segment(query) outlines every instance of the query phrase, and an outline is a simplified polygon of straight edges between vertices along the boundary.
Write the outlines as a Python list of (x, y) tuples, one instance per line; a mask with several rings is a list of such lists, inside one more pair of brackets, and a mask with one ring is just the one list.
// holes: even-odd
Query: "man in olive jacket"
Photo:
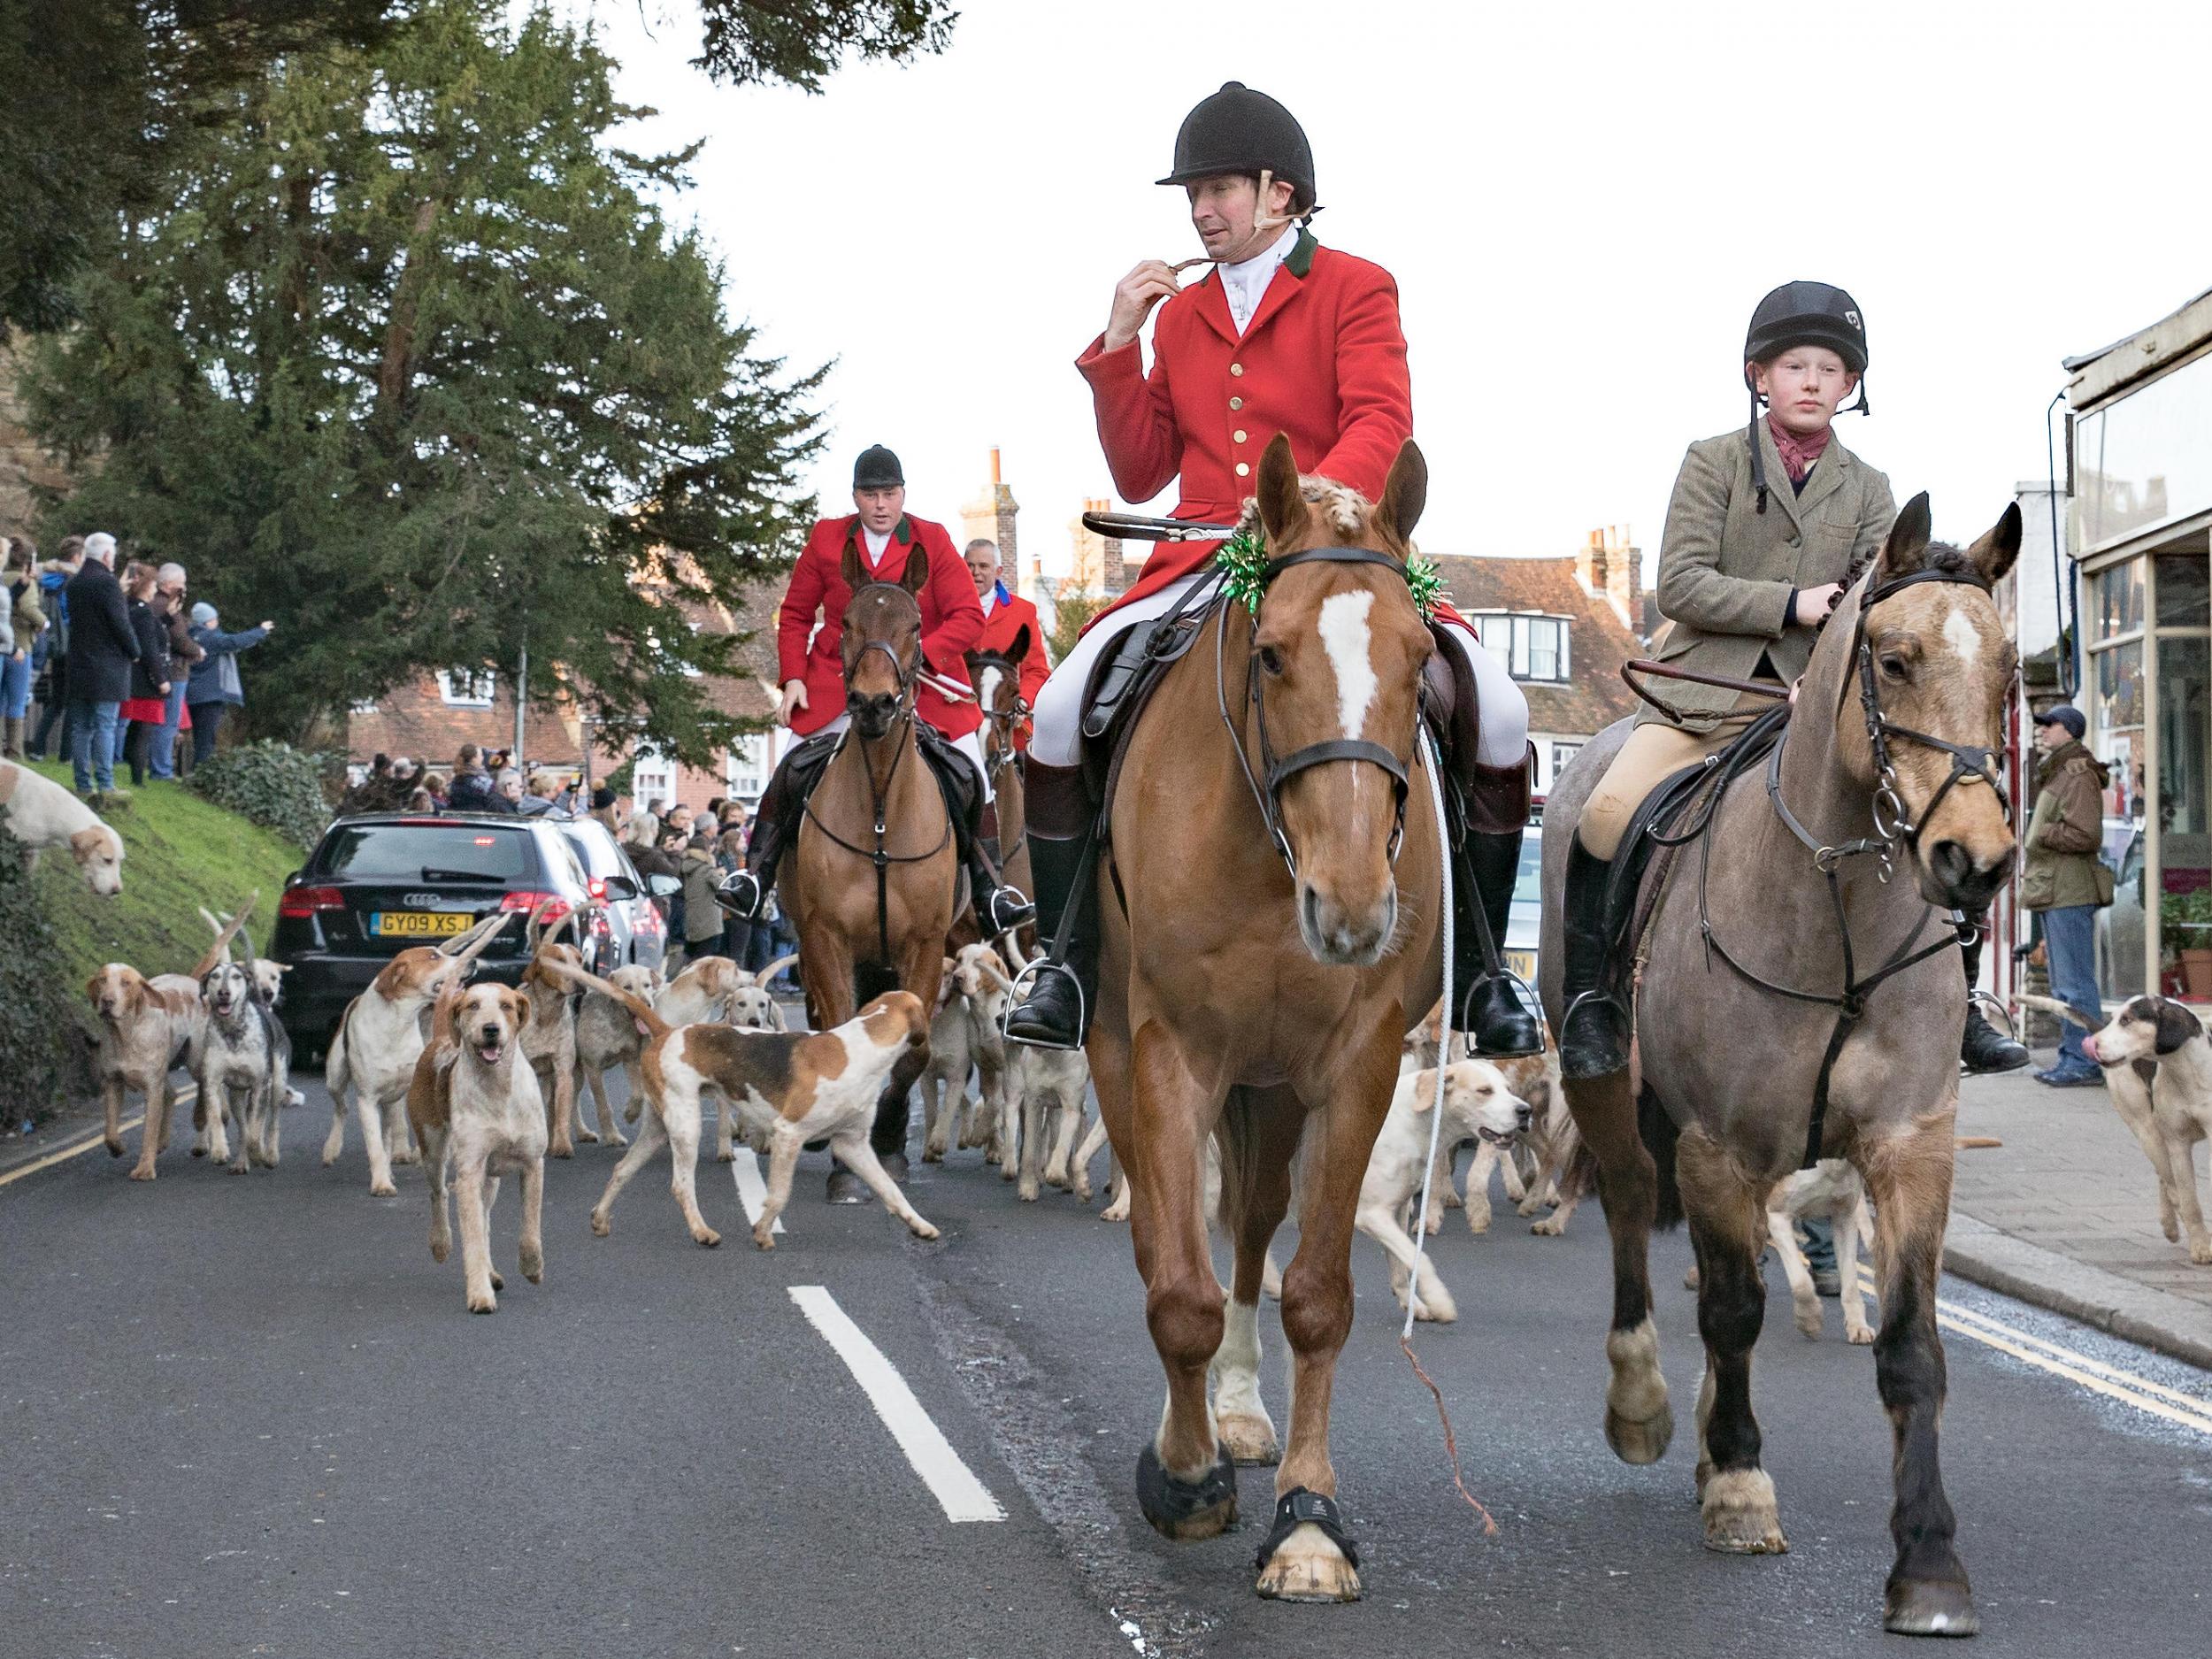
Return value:
[[(2026, 835), (2022, 902), (2025, 909), (2041, 914), (2052, 995), (2073, 1008), (2092, 1012), (2101, 1006), (2095, 970), (2094, 925), (2095, 910), (2111, 901), (2101, 879), (2098, 856), (2102, 841), (2102, 795), (2109, 772), (2083, 745), (2086, 720), (2078, 709), (2061, 703), (2036, 718), (2035, 744), (2042, 757), (2038, 769), (2039, 791)], [(2083, 1051), (2085, 1026), (2066, 1020), (2055, 1065), (2036, 1075), (2038, 1081), (2054, 1087), (2085, 1087), (2101, 1081), (2101, 1071)]]

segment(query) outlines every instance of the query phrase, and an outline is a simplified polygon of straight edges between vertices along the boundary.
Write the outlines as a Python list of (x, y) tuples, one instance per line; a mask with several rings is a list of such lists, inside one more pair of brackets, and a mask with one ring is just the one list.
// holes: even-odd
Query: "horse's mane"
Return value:
[[(1972, 583), (1988, 592), (1988, 586), (1969, 552), (1947, 542), (1931, 541), (1923, 551), (1921, 568), (1970, 580)], [(1877, 543), (1853, 561), (1841, 583), (1847, 591), (1856, 586), (1878, 559), (1886, 543)]]
[[(1325, 476), (1301, 476), (1300, 482), (1301, 496), (1306, 503), (1323, 506), (1335, 532), (1348, 537), (1359, 534), (1366, 525), (1371, 508), (1365, 497), (1357, 491)], [(1247, 497), (1243, 503), (1236, 526), (1237, 532), (1259, 536), (1263, 531), (1256, 497)]]

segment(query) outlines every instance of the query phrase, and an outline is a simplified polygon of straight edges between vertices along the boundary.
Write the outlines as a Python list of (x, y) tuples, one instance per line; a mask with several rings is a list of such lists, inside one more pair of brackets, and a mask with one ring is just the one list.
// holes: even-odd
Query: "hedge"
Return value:
[(334, 815), (324, 780), (326, 761), (322, 756), (265, 739), (250, 744), (219, 749), (209, 760), (196, 766), (188, 777), (189, 787), (212, 802), (280, 833), (303, 849), (313, 849)]
[(0, 953), (0, 1106), (4, 1108), (5, 1127), (15, 1129), (49, 1115), (59, 1105), (65, 1092), (83, 1083), (83, 1045), (66, 991), (70, 979), (56, 936), (26, 871), (23, 845), (0, 820), (0, 940), (7, 942)]

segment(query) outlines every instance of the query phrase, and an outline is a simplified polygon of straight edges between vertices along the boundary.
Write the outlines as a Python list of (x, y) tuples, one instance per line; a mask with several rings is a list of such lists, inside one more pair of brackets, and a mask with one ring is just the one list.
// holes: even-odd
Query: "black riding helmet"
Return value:
[[(1857, 303), (1846, 290), (1824, 282), (1798, 280), (1778, 287), (1763, 298), (1755, 309), (1747, 334), (1743, 357), (1745, 382), (1753, 397), (1748, 434), (1757, 513), (1765, 512), (1768, 489), (1757, 431), (1760, 404), (1751, 365), (1768, 361), (1795, 345), (1818, 345), (1836, 351), (1850, 372), (1863, 377), (1869, 360), (1864, 323)], [(1871, 413), (1862, 379), (1855, 409), (1863, 414)]]
[(1316, 187), (1311, 147), (1300, 124), (1279, 101), (1232, 81), (1197, 104), (1184, 119), (1176, 140), (1171, 173), (1156, 181), (1161, 185), (1182, 186), (1225, 174), (1257, 174), (1264, 171), (1293, 187), (1292, 214), (1304, 217), (1315, 211)]

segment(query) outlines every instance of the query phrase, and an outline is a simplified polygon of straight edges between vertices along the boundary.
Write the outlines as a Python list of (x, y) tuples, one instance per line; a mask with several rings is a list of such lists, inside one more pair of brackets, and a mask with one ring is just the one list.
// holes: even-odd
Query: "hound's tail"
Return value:
[(336, 1110), (343, 1110), (343, 1090), (348, 1085), (349, 1075), (348, 1051), (348, 1034), (354, 1004), (349, 1002), (328, 1045), (324, 1072), (325, 1082)]
[(656, 1041), (668, 1034), (673, 1028), (646, 1000), (594, 973), (550, 958), (543, 964), (550, 973), (580, 988), (594, 990), (623, 1006), (649, 1037)]

